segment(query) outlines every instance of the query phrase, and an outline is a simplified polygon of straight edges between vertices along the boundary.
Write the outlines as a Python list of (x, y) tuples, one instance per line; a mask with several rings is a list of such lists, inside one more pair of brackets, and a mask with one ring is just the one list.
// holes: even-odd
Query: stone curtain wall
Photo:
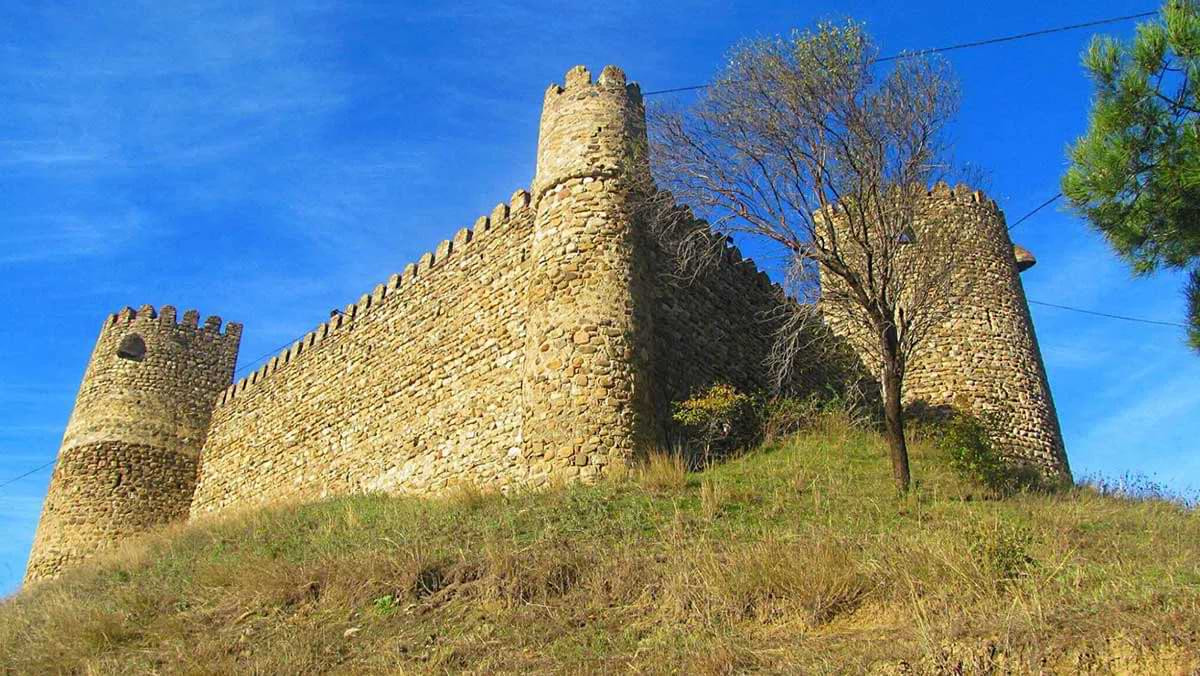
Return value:
[[(681, 271), (665, 247), (652, 243), (655, 279), (653, 294), (655, 345), (653, 371), (658, 388), (659, 418), (669, 426), (672, 404), (716, 383), (728, 383), (747, 393), (783, 394), (802, 398), (809, 395), (842, 396), (852, 400), (871, 388), (870, 381), (847, 343), (827, 329), (813, 307), (784, 307), (785, 291), (758, 268), (752, 259), (742, 257), (738, 248), (727, 243), (718, 260)], [(813, 310), (812, 319), (803, 326), (802, 353), (793, 355), (786, 382), (774, 383), (768, 359), (785, 319), (791, 311)], [(707, 224), (691, 219), (691, 225), (678, 230), (687, 234)]]
[[(962, 185), (953, 189), (941, 182), (930, 191), (920, 220), (957, 230), (953, 245), (953, 284), (949, 308), (938, 311), (938, 324), (927, 334), (907, 368), (903, 394), (906, 405), (919, 403), (936, 409), (959, 408), (987, 418), (993, 441), (1007, 457), (1036, 465), (1049, 475), (1070, 476), (1058, 421), (1020, 278), (1017, 262), (1002, 212), (986, 195)], [(837, 318), (840, 308), (827, 308), (827, 316), (835, 329), (852, 340), (866, 340), (860, 326)], [(870, 352), (864, 349), (860, 353), (874, 373), (880, 370)], [(837, 281), (823, 278), (825, 285)]]
[(214, 415), (192, 509), (192, 515), (286, 499), (311, 499), (326, 495), (379, 490), (431, 494), (461, 483), (500, 488), (531, 479), (532, 468), (522, 452), (522, 389), (530, 239), (534, 214), (526, 192), (519, 191), (512, 200), (458, 235), (352, 305), (227, 391)]
[(221, 334), (219, 317), (210, 317), (202, 328), (197, 326), (198, 313), (189, 310), (178, 324), (174, 307), (164, 306), (159, 314), (149, 305), (135, 311), (129, 308), (106, 319), (85, 374), (52, 477), (27, 568), (27, 581), (55, 575), (60, 568), (116, 541), (152, 527), (186, 517), (195, 484), (198, 457), (206, 435), (213, 405), (231, 380), (240, 339), (241, 325), (230, 322)]
[(766, 391), (771, 387), (766, 362), (778, 322), (783, 290), (769, 281), (750, 259), (742, 259), (736, 247), (726, 249), (719, 262), (703, 267), (694, 278), (677, 270), (665, 252), (656, 246), (655, 322), (656, 358), (654, 372), (662, 397), (661, 415), (669, 415), (669, 403), (687, 398), (701, 389), (716, 383), (728, 383), (745, 392)]

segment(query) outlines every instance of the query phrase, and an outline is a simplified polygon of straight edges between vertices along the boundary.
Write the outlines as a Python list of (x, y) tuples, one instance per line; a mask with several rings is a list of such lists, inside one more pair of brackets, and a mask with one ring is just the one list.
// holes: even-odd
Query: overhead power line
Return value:
[[(268, 358), (279, 353), (290, 346), (297, 340), (308, 334), (302, 334), (294, 339), (260, 355), (253, 360), (237, 368), (234, 373), (235, 376), (244, 372)], [(340, 310), (335, 309), (331, 311), (331, 316), (336, 315), (340, 315), (345, 316), (345, 313)]]
[(252, 367), (255, 366), (264, 360), (274, 355), (278, 354), (284, 349), (288, 347), (302, 336), (300, 336), (271, 350), (263, 354), (251, 361), (237, 368), (234, 374), (235, 376), (245, 372)]
[(1028, 300), (1029, 303), (1091, 315), (1127, 321), (1156, 325), (1184, 328), (1188, 328), (1188, 326), (1182, 323), (1148, 319), (1107, 313), (1058, 304), (1045, 302), (1034, 300)]
[(1062, 197), (1062, 193), (1058, 193), (1021, 217), (1007, 228), (1011, 231), (1027, 219), (1039, 212), (1042, 209), (1056, 201)]
[(897, 60), (928, 54), (939, 53), (1013, 41), (1051, 34), (1116, 23), (1137, 19), (1146, 18), (1157, 15), (1158, 11), (1151, 11), (1141, 13), (1109, 18), (1029, 32), (952, 45), (907, 53), (903, 53), (876, 59), (875, 63)]
[(9, 479), (0, 484), (0, 489), (22, 479), (27, 477), (55, 464), (56, 459), (48, 462)]
[[(1021, 40), (1051, 34), (1116, 23), (1155, 16), (1158, 11), (1150, 11), (1141, 13), (1108, 18), (1028, 32), (921, 50), (913, 52), (904, 52), (875, 59), (871, 63), (880, 63), (927, 55)], [(649, 96), (698, 90), (710, 87), (710, 83), (680, 87), (644, 92), (642, 96)]]

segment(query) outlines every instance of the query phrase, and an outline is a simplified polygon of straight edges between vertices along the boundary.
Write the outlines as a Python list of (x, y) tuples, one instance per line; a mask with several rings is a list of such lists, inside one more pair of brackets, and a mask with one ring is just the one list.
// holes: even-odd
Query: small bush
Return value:
[(1041, 476), (1034, 468), (1007, 460), (998, 453), (988, 435), (986, 425), (978, 418), (965, 413), (957, 413), (944, 424), (940, 442), (949, 457), (949, 466), (960, 478), (979, 485), (998, 496), (1006, 495), (1018, 490), (1040, 488), (1044, 483)]
[(1036, 561), (1028, 551), (1033, 542), (1032, 534), (1028, 528), (1010, 523), (998, 521), (989, 525), (975, 524), (967, 529), (968, 547), (974, 562), (993, 582), (1002, 583), (1014, 580), (1026, 574), (1036, 565)]
[(953, 416), (947, 423), (943, 431), (942, 442), (949, 455), (950, 466), (960, 477), (1001, 493), (1007, 482), (1007, 473), (1005, 464), (995, 451), (985, 428), (977, 418), (964, 414)]
[(761, 433), (761, 412), (763, 407), (760, 398), (744, 393), (727, 384), (716, 384), (688, 399), (674, 403), (672, 419), (680, 428), (693, 465), (706, 466), (714, 456), (724, 456), (757, 443)]
[(826, 426), (833, 421), (854, 427), (869, 425), (871, 418), (868, 408), (859, 400), (833, 390), (812, 393), (805, 397), (779, 396), (772, 398), (761, 392), (746, 394), (728, 384), (717, 384), (699, 392), (688, 399), (674, 403), (672, 419), (675, 424), (673, 439), (675, 451), (687, 459), (690, 469), (704, 468), (714, 459), (727, 457), (759, 443), (773, 443), (794, 435)]

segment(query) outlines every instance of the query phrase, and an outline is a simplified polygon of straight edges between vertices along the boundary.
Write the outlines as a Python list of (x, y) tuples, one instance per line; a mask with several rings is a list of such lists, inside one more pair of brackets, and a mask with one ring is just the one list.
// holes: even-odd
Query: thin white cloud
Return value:
[(200, 10), (171, 3), (129, 3), (102, 8), (44, 9), (40, 20), (56, 28), (54, 41), (30, 52), (6, 53), (0, 65), (0, 93), (6, 101), (6, 116), (14, 122), (7, 138), (0, 139), (5, 164), (41, 167), (92, 162), (98, 172), (119, 171), (128, 165), (179, 164), (221, 160), (255, 145), (256, 141), (305, 130), (312, 121), (343, 104), (346, 99), (337, 79), (329, 77), (320, 57), (330, 44), (319, 42), (320, 33), (305, 30), (314, 18), (287, 6), (250, 13), (237, 6), (210, 5)]
[(37, 168), (55, 167), (92, 164), (104, 160), (106, 152), (45, 140), (32, 140), (30, 141), (14, 141), (0, 142), (0, 165), (8, 169), (25, 166)]
[(60, 262), (79, 258), (109, 255), (126, 247), (134, 240), (164, 233), (160, 230), (152, 232), (147, 214), (131, 207), (121, 213), (107, 215), (82, 211), (56, 211), (50, 206), (50, 212), (12, 225), (0, 237), (0, 265)]
[(1112, 393), (1100, 404), (1110, 406), (1111, 413), (1089, 421), (1079, 439), (1069, 446), (1072, 456), (1077, 458), (1083, 467), (1132, 468), (1144, 466), (1150, 456), (1157, 458), (1157, 464), (1174, 469), (1173, 476), (1184, 477), (1186, 472), (1178, 470), (1176, 463), (1187, 461), (1197, 455), (1194, 413), (1200, 406), (1200, 391), (1195, 386), (1200, 380), (1200, 365), (1181, 365), (1168, 377), (1163, 377), (1164, 369), (1124, 380), (1124, 390)]

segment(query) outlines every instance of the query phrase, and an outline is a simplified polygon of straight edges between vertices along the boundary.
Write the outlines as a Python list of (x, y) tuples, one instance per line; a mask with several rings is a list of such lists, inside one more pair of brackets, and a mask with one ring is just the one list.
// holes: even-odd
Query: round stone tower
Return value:
[[(985, 417), (991, 429), (993, 441), (1005, 457), (1034, 465), (1051, 477), (1071, 477), (1056, 413), (1019, 273), (1034, 265), (1032, 254), (1012, 243), (1002, 210), (982, 193), (961, 184), (953, 189), (941, 182), (929, 191), (919, 217), (923, 222), (954, 229), (954, 260), (948, 307), (940, 314), (907, 367), (903, 390), (905, 404), (919, 403), (937, 410), (955, 408)], [(831, 319), (836, 332), (840, 323)]]
[(961, 184), (953, 189), (941, 182), (929, 192), (929, 216), (960, 229), (967, 250), (959, 259), (965, 281), (962, 294), (958, 294), (946, 320), (933, 330), (909, 370), (906, 382), (907, 398), (937, 406), (956, 405), (988, 418), (994, 425), (994, 442), (1008, 456), (1035, 464), (1050, 474), (1069, 478), (1070, 474), (1059, 424), (1019, 272), (1032, 266), (1032, 256), (1012, 244), (1003, 212), (986, 195)]
[(631, 190), (649, 172), (642, 153), (646, 139), (644, 106), (637, 84), (627, 84), (623, 71), (608, 65), (594, 84), (587, 69), (579, 65), (567, 72), (564, 85), (551, 85), (545, 94), (532, 199), (536, 213), (530, 253), (533, 270), (526, 297), (527, 307), (523, 441), (535, 484), (545, 479), (593, 478), (605, 465), (625, 462), (653, 435), (652, 402), (649, 385), (643, 381), (651, 341), (648, 308), (641, 307), (637, 291), (648, 277), (630, 207)]
[(178, 324), (174, 307), (165, 306), (157, 313), (149, 304), (136, 311), (128, 308), (106, 319), (87, 368), (62, 443), (27, 566), (26, 582), (54, 576), (64, 567), (129, 536), (161, 524), (186, 518), (195, 483), (199, 454), (205, 439), (212, 411), (220, 392), (231, 383), (242, 327), (230, 321), (221, 333), (221, 319), (212, 316), (200, 328), (196, 310), (188, 311)]

